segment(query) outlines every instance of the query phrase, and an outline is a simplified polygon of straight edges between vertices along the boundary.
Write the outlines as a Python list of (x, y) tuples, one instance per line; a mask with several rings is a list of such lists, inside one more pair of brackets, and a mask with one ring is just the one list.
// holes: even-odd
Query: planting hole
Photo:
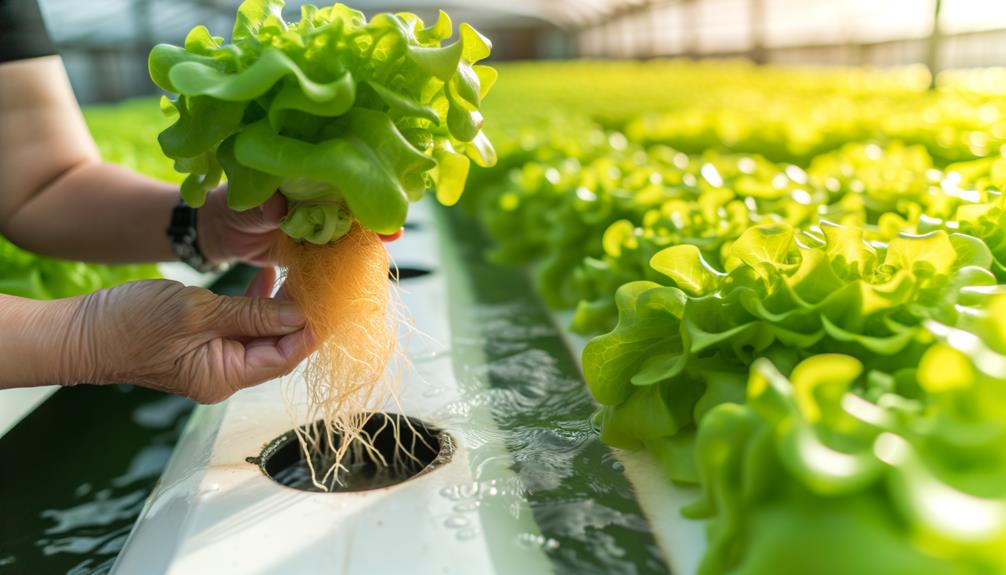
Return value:
[(392, 267), (389, 271), (389, 279), (401, 281), (422, 277), (433, 273), (430, 269), (420, 267), (404, 266), (400, 266), (396, 268)]
[[(351, 446), (343, 460), (344, 468), (337, 480), (333, 476), (325, 481), (326, 490), (314, 483), (301, 446), (294, 431), (289, 431), (266, 445), (259, 457), (249, 458), (249, 462), (259, 465), (265, 475), (284, 486), (311, 492), (355, 492), (382, 488), (398, 484), (426, 473), (450, 461), (455, 446), (449, 434), (420, 420), (398, 414), (377, 412), (371, 416), (362, 431), (373, 445), (371, 450), (365, 449), (359, 439), (355, 440), (361, 448), (356, 450)], [(327, 469), (331, 462), (322, 461), (316, 454), (313, 461), (314, 469)], [(320, 421), (312, 425), (316, 434), (323, 428)], [(338, 446), (343, 438), (334, 436), (332, 441)]]

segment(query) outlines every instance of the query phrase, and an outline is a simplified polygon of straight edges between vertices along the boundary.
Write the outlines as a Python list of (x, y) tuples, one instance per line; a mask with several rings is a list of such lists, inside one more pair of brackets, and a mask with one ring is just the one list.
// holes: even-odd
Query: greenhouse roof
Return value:
[[(176, 41), (196, 24), (209, 22), (212, 33), (226, 34), (239, 0), (108, 0), (98, 3), (81, 3), (74, 0), (40, 0), (50, 30), (55, 40), (62, 44), (101, 47), (145, 40)], [(352, 0), (347, 4), (370, 13), (408, 9), (426, 17), (434, 17), (438, 9), (445, 9), (457, 20), (488, 28), (516, 26), (535, 22), (564, 27), (577, 27), (594, 23), (608, 14), (647, 5), (650, 0), (509, 0), (505, 2), (486, 0)], [(284, 11), (292, 19), (305, 0), (289, 0)]]

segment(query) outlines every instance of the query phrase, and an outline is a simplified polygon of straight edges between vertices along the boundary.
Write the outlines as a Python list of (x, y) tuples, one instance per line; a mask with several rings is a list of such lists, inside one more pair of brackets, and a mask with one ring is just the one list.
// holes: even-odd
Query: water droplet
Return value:
[(612, 469), (616, 470), (617, 471), (621, 471), (624, 469), (624, 465), (617, 461), (612, 464)]
[(499, 490), (495, 487), (491, 487), (488, 491), (488, 495), (491, 496), (496, 496), (499, 492)]
[(467, 499), (472, 498), (478, 495), (479, 491), (480, 484), (474, 481), (473, 483), (460, 486), (459, 492), (461, 497)]
[(460, 540), (465, 541), (474, 539), (480, 535), (480, 533), (477, 529), (473, 528), (465, 528), (457, 531), (457, 539)]
[(517, 536), (517, 542), (519, 546), (525, 549), (532, 549), (536, 547), (536, 540), (538, 536), (528, 533), (522, 533)]
[(454, 506), (454, 510), (459, 513), (471, 512), (476, 510), (481, 506), (481, 502), (477, 500), (473, 500), (459, 503)]
[(528, 549), (540, 548), (547, 550), (552, 550), (557, 549), (560, 545), (558, 541), (552, 538), (547, 538), (541, 534), (523, 533), (517, 536), (517, 544), (523, 548)]
[(446, 527), (454, 529), (468, 527), (470, 523), (469, 519), (467, 517), (460, 515), (451, 515), (445, 522)]
[(440, 494), (444, 497), (455, 502), (461, 498), (459, 494), (459, 486), (455, 485), (449, 485), (444, 487), (440, 490)]

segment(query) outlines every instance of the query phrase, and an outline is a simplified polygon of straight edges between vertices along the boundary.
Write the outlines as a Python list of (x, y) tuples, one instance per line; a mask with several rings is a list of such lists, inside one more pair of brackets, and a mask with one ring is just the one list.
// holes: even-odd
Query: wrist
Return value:
[[(217, 271), (225, 260), (218, 247), (221, 243), (218, 239), (216, 226), (213, 222), (215, 212), (212, 207), (212, 198), (201, 208), (193, 208), (181, 201), (172, 209), (170, 223), (165, 232), (177, 259), (202, 273)], [(210, 224), (206, 225), (206, 220), (210, 220)]]
[(214, 201), (208, 201), (199, 210), (199, 215), (197, 219), (197, 236), (200, 249), (209, 264), (217, 266), (231, 263), (232, 259), (222, 247), (223, 243), (219, 234), (221, 226), (217, 223), (218, 215)]
[(99, 383), (94, 367), (94, 343), (82, 320), (86, 303), (86, 297), (41, 301), (10, 297), (3, 297), (0, 301), (0, 331), (3, 335), (0, 342), (0, 361), (4, 366), (0, 371), (0, 387), (29, 387), (49, 385), (73, 385), (79, 383)]

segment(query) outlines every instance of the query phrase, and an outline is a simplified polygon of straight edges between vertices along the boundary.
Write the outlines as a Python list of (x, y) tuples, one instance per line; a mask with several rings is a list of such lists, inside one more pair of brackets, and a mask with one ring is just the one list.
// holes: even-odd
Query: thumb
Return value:
[(236, 214), (239, 227), (244, 231), (250, 233), (263, 233), (270, 232), (276, 229), (287, 211), (287, 203), (283, 195), (276, 192), (269, 200), (257, 208)]
[(265, 298), (233, 297), (221, 296), (214, 314), (210, 318), (209, 330), (221, 335), (235, 337), (248, 337), (252, 338), (287, 335), (303, 329), (306, 324), (306, 318), (300, 307), (294, 301)]
[(276, 193), (265, 203), (261, 206), (263, 222), (268, 226), (275, 228), (287, 213), (287, 203), (285, 197), (280, 193)]
[(264, 381), (278, 377), (290, 372), (309, 355), (314, 345), (310, 331), (306, 329), (280, 338), (274, 337), (260, 338), (244, 344), (245, 352), (243, 360), (243, 368), (240, 372), (240, 380), (235, 383), (235, 387), (240, 388), (248, 387)]

